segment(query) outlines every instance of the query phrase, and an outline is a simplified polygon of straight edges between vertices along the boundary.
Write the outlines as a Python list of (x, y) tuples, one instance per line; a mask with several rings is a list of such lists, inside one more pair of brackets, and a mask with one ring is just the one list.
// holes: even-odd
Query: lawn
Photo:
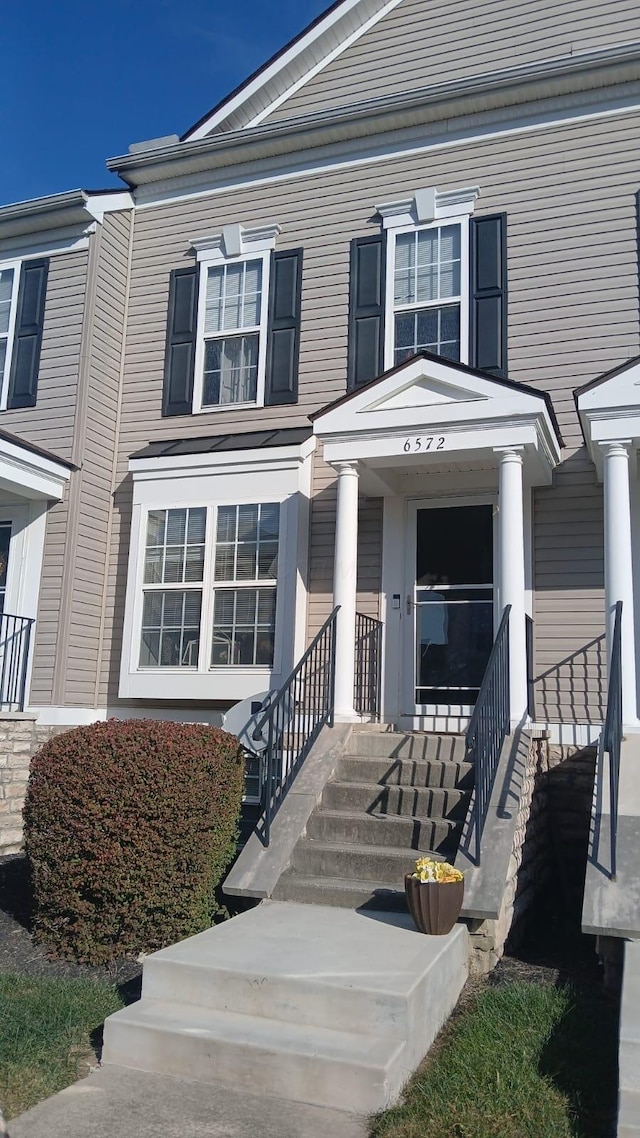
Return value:
[(88, 1065), (95, 1061), (91, 1038), (107, 1016), (123, 1005), (114, 987), (88, 979), (68, 980), (35, 978), (11, 973), (0, 973), (0, 1105), (8, 1118), (14, 1117), (43, 1099), (72, 1083), (82, 1074), (88, 1073)]
[(603, 998), (599, 990), (523, 982), (488, 987), (445, 1027), (433, 1050), (410, 1085), (403, 1104), (377, 1117), (372, 1123), (371, 1138), (599, 1138), (610, 1133), (611, 1118), (615, 1116), (616, 1013), (614, 1003)]

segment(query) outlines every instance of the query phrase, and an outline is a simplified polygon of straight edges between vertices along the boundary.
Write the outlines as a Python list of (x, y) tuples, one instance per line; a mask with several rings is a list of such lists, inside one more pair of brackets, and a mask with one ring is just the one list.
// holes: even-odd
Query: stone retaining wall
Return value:
[(38, 724), (35, 716), (17, 714), (5, 717), (0, 716), (0, 856), (18, 852), (22, 847), (23, 838), (22, 813), (32, 755), (53, 735), (69, 729), (65, 727)]

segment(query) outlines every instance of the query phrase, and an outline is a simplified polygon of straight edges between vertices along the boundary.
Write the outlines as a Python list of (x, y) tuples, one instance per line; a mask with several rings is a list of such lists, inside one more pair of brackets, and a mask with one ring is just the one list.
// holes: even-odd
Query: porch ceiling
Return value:
[(314, 432), (323, 441), (325, 460), (330, 463), (357, 461), (371, 471), (408, 473), (496, 469), (499, 451), (515, 448), (522, 452), (526, 475), (531, 485), (548, 483), (559, 460), (562, 443), (548, 395), (423, 353), (313, 416)]

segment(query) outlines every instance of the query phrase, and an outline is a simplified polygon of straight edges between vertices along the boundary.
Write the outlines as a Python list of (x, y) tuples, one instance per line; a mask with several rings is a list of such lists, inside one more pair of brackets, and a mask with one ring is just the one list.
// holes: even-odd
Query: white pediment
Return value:
[(461, 387), (438, 380), (432, 376), (419, 376), (392, 393), (376, 400), (367, 407), (361, 408), (361, 412), (375, 412), (401, 409), (412, 410), (429, 407), (441, 407), (445, 405), (482, 400), (486, 400), (489, 396), (471, 390), (467, 387)]
[(578, 390), (577, 397), (579, 412), (611, 410), (626, 408), (637, 408), (640, 412), (640, 359), (633, 359), (625, 365), (606, 374), (598, 380)]
[(640, 447), (640, 358), (636, 358), (608, 373), (577, 391), (576, 398), (579, 415), (588, 449), (600, 477), (603, 470), (603, 453), (608, 445), (620, 441), (632, 443), (635, 448)]

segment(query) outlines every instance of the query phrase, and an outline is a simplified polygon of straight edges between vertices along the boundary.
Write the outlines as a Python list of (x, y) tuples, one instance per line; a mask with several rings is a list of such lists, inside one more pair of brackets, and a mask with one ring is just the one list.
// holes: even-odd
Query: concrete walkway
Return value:
[(213, 1084), (205, 1085), (188, 1080), (138, 1072), (113, 1066), (103, 1068), (9, 1123), (9, 1138), (366, 1138), (368, 1128), (365, 1121), (340, 1111), (281, 1100)]

